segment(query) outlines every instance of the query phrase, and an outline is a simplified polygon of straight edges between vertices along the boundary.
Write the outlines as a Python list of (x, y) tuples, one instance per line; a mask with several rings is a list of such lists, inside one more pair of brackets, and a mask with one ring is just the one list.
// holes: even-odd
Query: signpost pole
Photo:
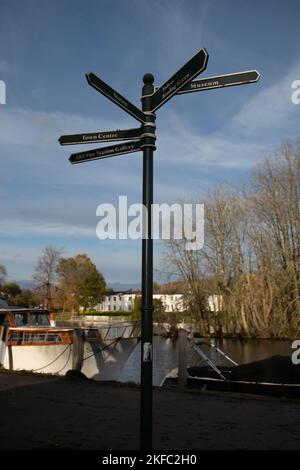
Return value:
[(140, 416), (140, 448), (144, 451), (152, 450), (152, 350), (153, 290), (153, 249), (152, 226), (153, 182), (153, 153), (156, 148), (155, 121), (156, 117), (155, 112), (170, 99), (177, 94), (181, 94), (204, 90), (257, 82), (260, 76), (257, 71), (253, 70), (193, 81), (193, 79), (206, 69), (208, 58), (206, 49), (202, 49), (162, 85), (155, 90), (153, 85), (154, 79), (153, 75), (147, 74), (143, 76), (144, 85), (142, 91), (142, 110), (126, 99), (93, 73), (88, 73), (86, 77), (89, 84), (99, 92), (133, 117), (142, 124), (140, 128), (60, 136), (59, 141), (61, 145), (66, 145), (124, 140), (132, 140), (129, 142), (72, 154), (69, 159), (72, 164), (76, 164), (136, 152), (143, 150), (143, 204), (144, 208), (143, 221), (142, 254), (142, 285), (141, 326), (141, 379)]
[(143, 203), (145, 210), (143, 220), (142, 259), (142, 304), (141, 309), (142, 313), (141, 326), (141, 386), (140, 409), (140, 446), (141, 450), (146, 451), (152, 450), (152, 329), (153, 307), (153, 254), (152, 225), (153, 182), (153, 153), (155, 149), (155, 115), (151, 110), (151, 95), (154, 91), (153, 83), (154, 78), (151, 74), (147, 74), (143, 77), (144, 85), (142, 92), (142, 109), (146, 116), (146, 121), (143, 126), (143, 130), (141, 148), (143, 151)]

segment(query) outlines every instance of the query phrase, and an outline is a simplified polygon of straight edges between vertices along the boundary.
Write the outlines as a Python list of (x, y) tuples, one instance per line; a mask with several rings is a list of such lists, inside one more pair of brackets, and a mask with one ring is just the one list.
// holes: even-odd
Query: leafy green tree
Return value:
[(134, 299), (134, 303), (131, 317), (132, 317), (133, 320), (137, 320), (141, 318), (141, 303), (142, 299), (140, 295), (136, 295)]
[[(165, 321), (165, 313), (163, 305), (161, 299), (153, 299), (153, 309), (154, 307), (153, 316), (153, 321), (159, 322), (161, 321)], [(141, 318), (141, 309), (142, 299), (140, 295), (136, 295), (134, 302), (133, 310), (131, 315), (132, 319), (136, 320)]]
[(22, 291), (15, 297), (10, 302), (11, 304), (15, 306), (28, 308), (33, 307), (35, 307), (39, 305), (38, 298), (30, 289), (22, 289)]
[(22, 290), (18, 284), (14, 282), (9, 282), (11, 283), (7, 283), (3, 286), (2, 287), (2, 291), (5, 295), (6, 299), (10, 300), (20, 294), (21, 294)]
[(79, 293), (80, 301), (80, 305), (84, 307), (84, 309), (91, 308), (102, 301), (104, 296), (106, 292), (106, 284), (103, 275), (95, 269), (89, 273), (86, 278), (82, 283), (80, 287), (80, 295)]
[(91, 308), (101, 300), (106, 290), (106, 285), (104, 277), (97, 269), (95, 265), (86, 254), (78, 254), (76, 257), (61, 258), (58, 264), (57, 273), (59, 284), (59, 288), (63, 293), (63, 306), (64, 310), (78, 311), (80, 306), (87, 308)]

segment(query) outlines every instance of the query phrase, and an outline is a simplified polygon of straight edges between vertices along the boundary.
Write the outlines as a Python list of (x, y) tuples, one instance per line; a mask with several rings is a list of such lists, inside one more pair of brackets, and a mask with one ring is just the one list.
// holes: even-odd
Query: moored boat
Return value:
[[(238, 364), (231, 358), (213, 344), (206, 341), (201, 340), (197, 343), (191, 341), (192, 349), (196, 351), (206, 365), (199, 365), (191, 366), (187, 365), (186, 384), (188, 388), (196, 388), (206, 391), (214, 391), (246, 393), (278, 397), (295, 398), (300, 398), (300, 365), (296, 365), (292, 363), (291, 356), (282, 356), (278, 355), (252, 362), (243, 364)], [(168, 374), (167, 374), (161, 385), (166, 387), (177, 385), (178, 377), (178, 369), (174, 369)], [(225, 359), (230, 362), (231, 366), (218, 365), (216, 361), (217, 352), (222, 356), (222, 363)], [(209, 346), (209, 350), (205, 352), (200, 345)], [(214, 360), (211, 359), (213, 354)]]
[[(26, 370), (38, 373), (48, 373), (62, 375), (73, 369), (80, 370), (86, 377), (96, 380), (117, 380), (123, 367), (139, 340), (138, 322), (124, 322), (117, 324), (107, 324), (103, 326), (88, 328), (83, 327), (79, 329), (55, 326), (54, 319), (47, 310), (37, 309), (24, 309), (8, 307), (10, 308), (0, 308), (0, 365), (7, 369), (14, 370)], [(78, 348), (78, 337), (80, 337), (80, 344)]]

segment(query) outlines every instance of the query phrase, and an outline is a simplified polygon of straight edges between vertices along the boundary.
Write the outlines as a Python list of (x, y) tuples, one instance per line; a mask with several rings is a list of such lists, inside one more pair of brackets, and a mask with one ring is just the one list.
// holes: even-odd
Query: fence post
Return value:
[(179, 329), (178, 352), (178, 386), (183, 389), (186, 388), (187, 384), (187, 331), (181, 328)]
[(84, 332), (82, 329), (78, 328), (74, 328), (73, 331), (73, 347), (72, 366), (72, 370), (82, 371), (81, 370), (83, 362), (84, 346)]

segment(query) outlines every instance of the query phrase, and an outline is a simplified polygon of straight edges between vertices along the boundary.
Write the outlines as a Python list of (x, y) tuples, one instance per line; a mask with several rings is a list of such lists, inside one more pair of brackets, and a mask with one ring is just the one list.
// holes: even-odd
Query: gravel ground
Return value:
[[(139, 388), (115, 384), (103, 384), (87, 380), (68, 380), (60, 378), (0, 372), (0, 449), (83, 449), (106, 450), (138, 450), (139, 410)], [(300, 402), (236, 395), (212, 394), (188, 391), (165, 390), (155, 389), (154, 394), (154, 448), (161, 450), (232, 449), (300, 449)]]

